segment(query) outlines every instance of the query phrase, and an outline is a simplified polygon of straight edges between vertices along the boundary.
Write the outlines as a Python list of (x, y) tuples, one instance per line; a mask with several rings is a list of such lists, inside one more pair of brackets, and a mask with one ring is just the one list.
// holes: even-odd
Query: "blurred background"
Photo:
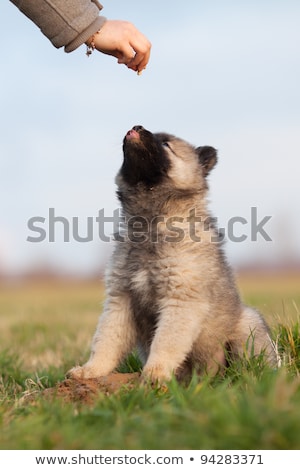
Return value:
[[(212, 212), (227, 235), (226, 254), (236, 269), (300, 270), (299, 172), (300, 168), (300, 26), (300, 2), (296, 0), (254, 0), (250, 2), (216, 0), (187, 2), (155, 0), (151, 2), (106, 0), (102, 14), (111, 19), (125, 19), (134, 23), (152, 42), (152, 56), (148, 68), (140, 77), (116, 63), (116, 59), (95, 52), (88, 59), (84, 45), (71, 54), (55, 49), (39, 30), (8, 1), (0, 2), (0, 29), (1, 84), (0, 91), (1, 122), (0, 133), (0, 275), (4, 278), (39, 273), (79, 277), (97, 276), (101, 274), (113, 247), (111, 240), (112, 222), (106, 221), (103, 226), (104, 236), (99, 237), (97, 219), (100, 212), (109, 219), (119, 206), (115, 194), (114, 178), (122, 162), (122, 142), (124, 134), (134, 125), (140, 124), (152, 131), (165, 131), (179, 136), (198, 146), (207, 144), (218, 148), (219, 162), (210, 177), (210, 204)], [(267, 238), (254, 228), (263, 220)], [(230, 236), (231, 221), (235, 218), (234, 233)], [(74, 240), (74, 230), (79, 236)]]

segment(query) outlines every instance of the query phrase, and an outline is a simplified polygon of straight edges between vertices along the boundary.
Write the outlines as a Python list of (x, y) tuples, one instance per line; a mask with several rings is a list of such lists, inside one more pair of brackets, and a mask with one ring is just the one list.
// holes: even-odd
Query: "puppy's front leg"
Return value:
[(155, 335), (152, 342), (148, 359), (143, 370), (143, 375), (146, 380), (149, 379), (154, 382), (168, 381), (184, 361), (187, 356), (192, 349), (193, 344), (199, 335), (201, 327), (201, 317), (195, 314), (195, 305), (190, 305), (176, 302), (174, 305), (170, 305), (161, 312)]
[(93, 339), (90, 358), (87, 363), (82, 366), (75, 367), (68, 372), (68, 377), (85, 378), (94, 378), (106, 375), (113, 371), (130, 351), (134, 348), (136, 341), (136, 330), (130, 305), (130, 297), (125, 293), (121, 295), (108, 297), (102, 315), (100, 316), (96, 332)]

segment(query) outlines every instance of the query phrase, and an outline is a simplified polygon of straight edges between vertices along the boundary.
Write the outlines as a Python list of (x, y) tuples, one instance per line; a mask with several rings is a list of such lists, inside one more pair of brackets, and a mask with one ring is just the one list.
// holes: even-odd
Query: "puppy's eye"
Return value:
[(167, 142), (162, 142), (162, 145), (165, 147), (170, 148), (169, 143)]

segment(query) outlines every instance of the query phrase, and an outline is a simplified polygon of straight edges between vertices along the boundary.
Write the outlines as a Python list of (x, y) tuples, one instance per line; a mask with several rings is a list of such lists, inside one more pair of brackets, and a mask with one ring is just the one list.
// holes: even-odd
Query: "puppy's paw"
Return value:
[(168, 385), (166, 381), (162, 381), (154, 380), (144, 375), (141, 375), (139, 382), (139, 385), (144, 388), (144, 387), (153, 389), (158, 391), (162, 391), (164, 393), (168, 391), (169, 389)]
[(163, 388), (161, 389), (167, 388), (167, 383), (171, 380), (172, 376), (172, 374), (171, 373), (167, 373), (167, 371), (162, 369), (160, 366), (154, 367), (149, 367), (146, 365), (143, 370), (142, 373), (141, 379), (141, 383), (145, 385), (149, 385), (156, 388)]
[(69, 370), (66, 375), (67, 378), (80, 379), (86, 379), (95, 378), (99, 377), (99, 374), (91, 367), (87, 365), (83, 365), (85, 366), (76, 366)]
[(84, 378), (84, 376), (83, 367), (79, 366), (75, 366), (66, 373), (66, 378), (72, 379), (72, 378), (76, 379), (80, 379)]

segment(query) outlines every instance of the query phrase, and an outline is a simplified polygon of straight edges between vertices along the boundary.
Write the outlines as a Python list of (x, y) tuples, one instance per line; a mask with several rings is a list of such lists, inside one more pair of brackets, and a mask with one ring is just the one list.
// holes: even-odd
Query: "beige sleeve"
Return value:
[(101, 29), (106, 20), (104, 16), (99, 16), (99, 12), (102, 7), (97, 1), (87, 0), (9, 0), (14, 4), (31, 20), (39, 27), (42, 32), (52, 43), (55, 47), (59, 48), (64, 46), (66, 52), (71, 52), (87, 41), (89, 37)]

